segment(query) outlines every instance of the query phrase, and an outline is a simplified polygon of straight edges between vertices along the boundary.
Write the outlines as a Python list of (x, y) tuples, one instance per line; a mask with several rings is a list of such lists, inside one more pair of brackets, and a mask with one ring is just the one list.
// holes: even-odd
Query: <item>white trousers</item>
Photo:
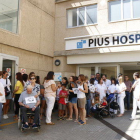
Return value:
[(47, 108), (46, 111), (46, 123), (51, 123), (51, 119), (52, 111), (54, 107), (55, 99), (55, 97), (46, 97)]
[(137, 100), (139, 99), (133, 98), (133, 110), (131, 116), (134, 120), (135, 119), (137, 110), (137, 108), (138, 106), (140, 110), (140, 101)]
[(118, 102), (120, 109), (120, 114), (124, 114), (124, 96), (120, 97), (118, 97)]

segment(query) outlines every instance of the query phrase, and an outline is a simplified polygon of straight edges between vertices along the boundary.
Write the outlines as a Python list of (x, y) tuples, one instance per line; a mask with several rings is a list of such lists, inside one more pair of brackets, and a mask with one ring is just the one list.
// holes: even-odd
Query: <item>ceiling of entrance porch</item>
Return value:
[(120, 63), (120, 66), (125, 70), (140, 70), (140, 65), (138, 65), (138, 62), (133, 62), (135, 63)]

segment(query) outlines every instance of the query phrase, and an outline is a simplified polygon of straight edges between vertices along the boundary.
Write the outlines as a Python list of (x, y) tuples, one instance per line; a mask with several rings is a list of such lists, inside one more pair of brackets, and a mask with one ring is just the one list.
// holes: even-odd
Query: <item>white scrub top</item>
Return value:
[[(126, 86), (124, 82), (122, 83), (117, 85), (117, 89), (118, 93), (121, 92), (121, 94), (118, 94), (118, 97), (125, 97), (125, 93), (124, 89), (126, 89)], [(122, 91), (123, 91), (123, 92), (122, 93)]]
[(7, 79), (7, 85), (6, 83), (6, 79), (1, 78), (0, 81), (3, 85), (4, 87), (8, 86), (7, 87), (10, 92), (10, 89), (11, 83), (9, 79)]
[(117, 93), (117, 88), (115, 84), (113, 84), (109, 86), (108, 89), (110, 92), (110, 93), (114, 93), (116, 91)]
[(107, 94), (109, 95), (110, 94), (108, 88), (111, 84), (111, 81), (109, 79), (105, 79), (107, 80), (102, 82), (106, 85), (107, 89)]
[(6, 102), (5, 95), (4, 87), (2, 83), (0, 81), (0, 93), (2, 93), (2, 96), (0, 96), (0, 103), (5, 103)]
[(140, 79), (139, 79), (135, 81), (132, 87), (134, 87), (135, 88), (133, 93), (133, 97), (137, 99), (139, 99), (140, 97)]
[(100, 85), (102, 84), (97, 84), (95, 87), (96, 91), (100, 93), (100, 101), (102, 101), (103, 97), (106, 97), (106, 92), (107, 88), (105, 84)]

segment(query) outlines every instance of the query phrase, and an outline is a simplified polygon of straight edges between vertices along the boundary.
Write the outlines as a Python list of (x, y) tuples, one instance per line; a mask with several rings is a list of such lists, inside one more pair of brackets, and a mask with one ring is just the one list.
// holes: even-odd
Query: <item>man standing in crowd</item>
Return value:
[(100, 77), (100, 73), (96, 73), (96, 75), (94, 85), (96, 86), (98, 84), (98, 80)]
[(102, 75), (103, 82), (106, 86), (107, 87), (107, 91), (106, 95), (108, 98), (109, 93), (110, 95), (108, 88), (111, 84), (111, 82), (108, 78), (107, 80), (107, 75), (103, 74), (105, 75)]
[(128, 80), (130, 79), (129, 78), (128, 75), (125, 75), (124, 80), (124, 82), (127, 88), (125, 92), (126, 93), (125, 102), (127, 105), (127, 110), (131, 109), (130, 108), (130, 98), (131, 92), (130, 91), (132, 86), (132, 82)]

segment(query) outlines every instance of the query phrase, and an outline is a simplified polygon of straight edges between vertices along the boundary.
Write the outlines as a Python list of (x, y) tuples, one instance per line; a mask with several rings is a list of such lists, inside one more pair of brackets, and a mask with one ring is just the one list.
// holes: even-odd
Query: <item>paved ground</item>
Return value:
[(90, 118), (87, 122), (87, 125), (81, 126), (76, 123), (72, 121), (57, 121), (56, 113), (53, 114), (53, 120), (57, 124), (53, 126), (49, 126), (45, 125), (45, 119), (42, 120), (42, 124), (40, 132), (36, 132), (32, 130), (29, 130), (23, 133), (18, 130), (17, 125), (18, 124), (13, 121), (13, 114), (10, 114), (10, 118), (7, 120), (3, 120), (3, 124), (2, 125), (3, 131), (0, 131), (0, 140), (46, 140), (44, 139), (53, 140), (129, 140), (127, 139), (132, 140), (137, 139), (135, 140), (140, 140), (140, 115), (139, 117), (140, 112), (138, 112), (137, 119), (138, 120), (132, 121), (134, 122), (129, 121), (131, 111), (127, 111), (123, 117), (119, 118), (117, 117), (113, 119), (109, 118), (107, 118), (103, 120), (98, 120), (94, 118)]

